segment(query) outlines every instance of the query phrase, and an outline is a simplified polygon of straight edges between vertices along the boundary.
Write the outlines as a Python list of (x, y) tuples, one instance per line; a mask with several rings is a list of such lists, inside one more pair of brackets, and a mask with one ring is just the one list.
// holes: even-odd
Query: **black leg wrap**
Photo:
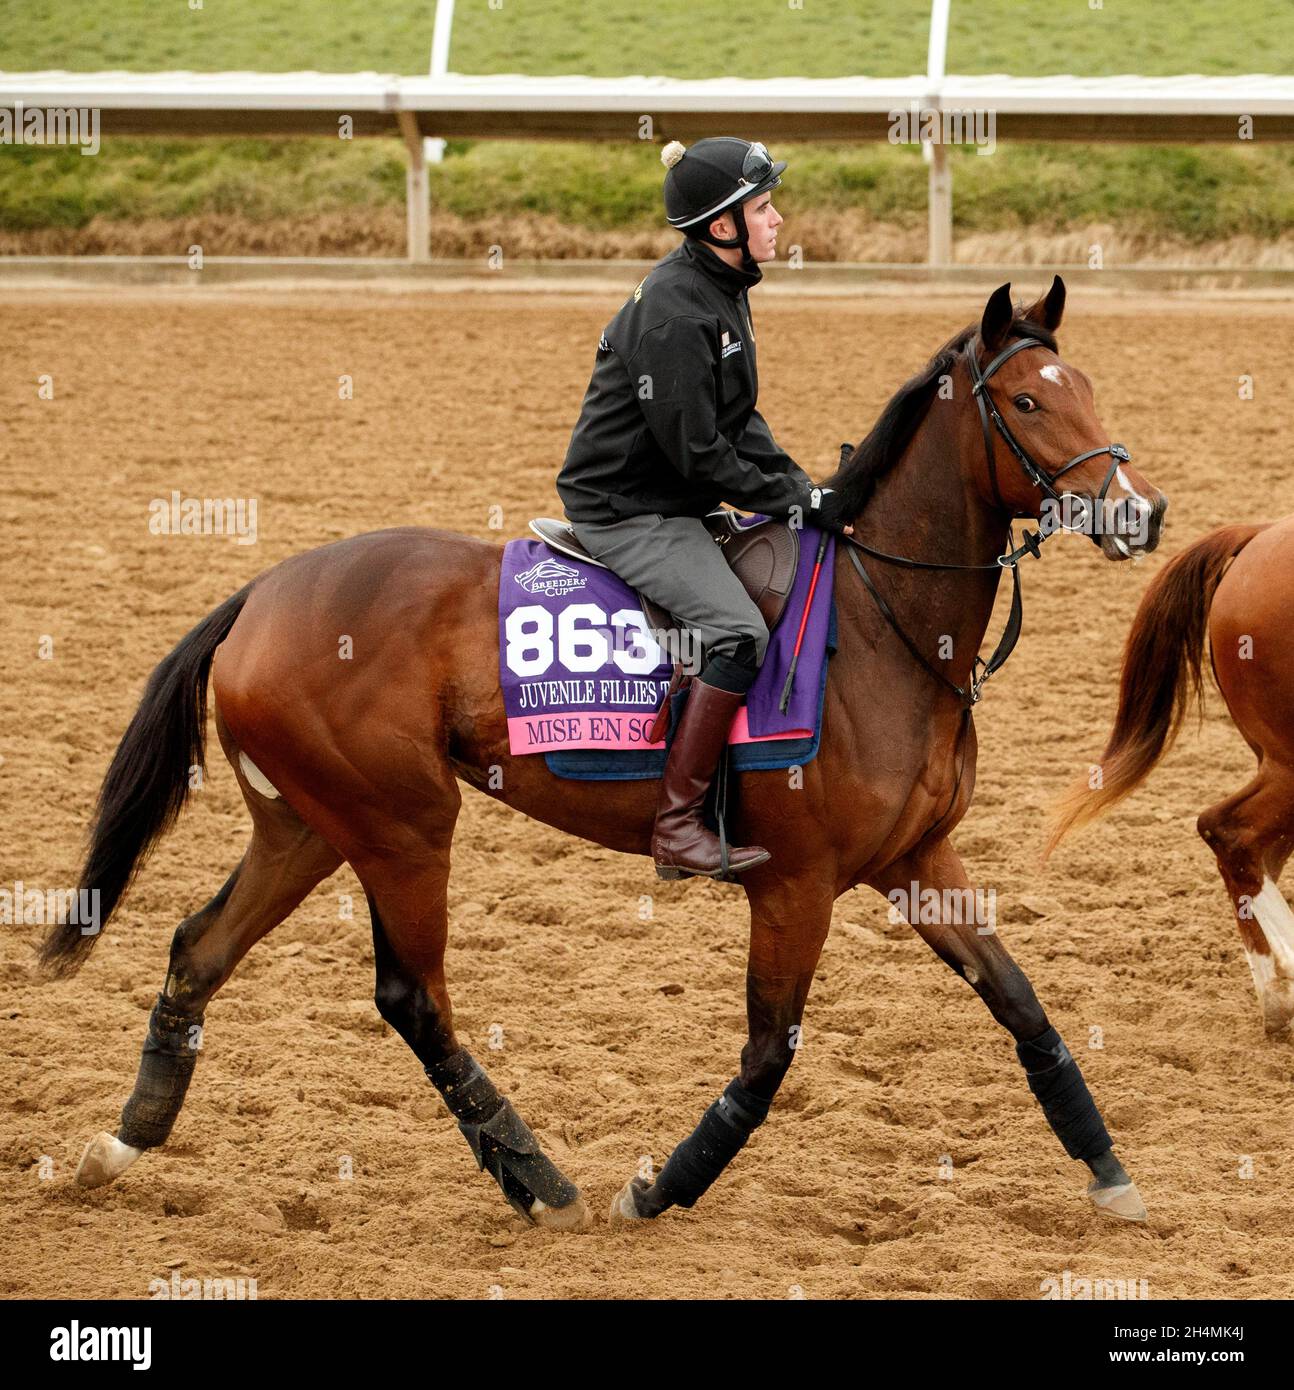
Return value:
[(461, 1049), (438, 1062), (424, 1068), (427, 1075), (441, 1094), (451, 1112), (460, 1122), (480, 1123), (492, 1117), (504, 1102), (485, 1072), (465, 1048)]
[(457, 1119), (481, 1169), (491, 1173), (510, 1205), (529, 1221), (531, 1207), (536, 1197), (552, 1208), (568, 1207), (578, 1196), (578, 1189), (564, 1177), (543, 1152), (538, 1141), (507, 1100), (501, 1097), (486, 1074), (465, 1048), (442, 1061), (424, 1069)]
[(123, 1143), (141, 1149), (159, 1146), (168, 1138), (181, 1108), (197, 1059), (203, 1016), (183, 1014), (160, 994), (151, 1014), (134, 1091), (123, 1109), (117, 1138)]
[(691, 1135), (677, 1146), (651, 1188), (652, 1206), (661, 1210), (670, 1205), (692, 1207), (746, 1143), (750, 1135), (766, 1118), (772, 1101), (754, 1095), (734, 1079), (727, 1087), (722, 1097), (710, 1106)]
[(1053, 1026), (1047, 1031), (1034, 1040), (1017, 1044), (1017, 1055), (1025, 1069), (1029, 1086), (1042, 1108), (1046, 1118), (1071, 1158), (1088, 1160), (1112, 1148), (1112, 1142), (1079, 1068)]

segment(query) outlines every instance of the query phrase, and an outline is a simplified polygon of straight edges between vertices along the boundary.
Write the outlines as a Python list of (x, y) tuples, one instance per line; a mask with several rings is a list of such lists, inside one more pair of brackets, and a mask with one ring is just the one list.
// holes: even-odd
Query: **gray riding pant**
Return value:
[(573, 523), (574, 533), (590, 554), (693, 631), (707, 661), (720, 654), (744, 666), (761, 664), (770, 636), (760, 612), (726, 562), (720, 548), (699, 519), (646, 514), (606, 524)]

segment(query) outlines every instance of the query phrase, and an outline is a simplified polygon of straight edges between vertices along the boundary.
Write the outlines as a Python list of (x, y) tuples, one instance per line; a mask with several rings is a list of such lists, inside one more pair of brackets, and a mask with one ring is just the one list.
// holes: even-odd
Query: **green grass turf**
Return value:
[[(590, 75), (663, 74), (677, 77), (903, 75), (925, 71), (929, 5), (921, 0), (576, 0), (458, 0), (451, 45), (451, 69), (464, 72), (586, 73)], [(62, 68), (77, 70), (227, 69), (425, 72), (431, 47), (433, 0), (205, 0), (194, 10), (183, 0), (42, 0), (0, 0), (0, 62), (10, 71)], [(1294, 4), (1282, 0), (1106, 0), (1095, 10), (1087, 0), (952, 0), (948, 71), (1047, 74), (1290, 72), (1294, 65)]]
[[(404, 151), (396, 140), (338, 141), (316, 140), (178, 141), (109, 141), (96, 158), (83, 158), (76, 150), (24, 147), (0, 150), (0, 225), (8, 230), (84, 225), (92, 216), (131, 219), (232, 211), (254, 219), (311, 215), (347, 207), (401, 203), (404, 197)], [(1143, 231), (1200, 242), (1243, 233), (1271, 238), (1294, 224), (1294, 146), (1226, 147), (1074, 146), (1003, 143), (992, 157), (954, 152), (955, 226), (960, 231), (1013, 227), (1060, 228), (1075, 222), (1133, 222)], [(451, 146), (448, 159), (430, 168), (433, 206), (473, 219), (532, 212), (590, 228), (643, 228), (659, 225), (661, 169), (654, 146), (480, 142)], [(788, 217), (803, 209), (852, 209), (874, 221), (917, 221), (926, 215), (926, 169), (915, 149), (877, 145), (853, 149), (808, 145), (777, 148), (792, 163), (778, 202)]]

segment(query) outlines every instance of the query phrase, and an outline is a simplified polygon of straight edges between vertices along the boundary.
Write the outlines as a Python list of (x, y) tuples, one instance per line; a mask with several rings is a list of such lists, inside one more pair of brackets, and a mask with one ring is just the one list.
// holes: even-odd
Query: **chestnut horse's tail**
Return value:
[(1226, 526), (1213, 531), (1178, 555), (1152, 582), (1143, 597), (1125, 644), (1117, 715), (1100, 762), (1100, 783), (1093, 787), (1086, 778), (1061, 797), (1043, 855), (1044, 860), (1070, 831), (1091, 821), (1138, 787), (1175, 740), (1191, 701), (1202, 702), (1202, 664), (1210, 605), (1228, 562), (1268, 524)]
[(197, 624), (153, 671), (137, 711), (122, 738), (100, 789), (91, 839), (81, 875), (78, 903), (92, 903), (94, 929), (87, 933), (79, 921), (61, 921), (51, 926), (38, 951), (39, 963), (50, 976), (70, 975), (80, 968), (155, 842), (171, 827), (188, 798), (192, 767), (204, 764), (208, 675), (215, 650), (230, 632), (251, 591), (250, 583)]

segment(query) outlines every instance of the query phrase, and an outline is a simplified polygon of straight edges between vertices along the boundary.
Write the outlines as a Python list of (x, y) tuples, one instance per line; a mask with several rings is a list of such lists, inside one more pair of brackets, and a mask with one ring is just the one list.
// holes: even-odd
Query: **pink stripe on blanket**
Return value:
[[(648, 742), (648, 733), (655, 714), (579, 711), (516, 716), (508, 719), (510, 751), (515, 755), (553, 751), (571, 748), (632, 749), (664, 749), (664, 741)], [(812, 737), (812, 729), (796, 729), (758, 736), (749, 732), (746, 707), (742, 706), (734, 720), (728, 741), (731, 745)]]

